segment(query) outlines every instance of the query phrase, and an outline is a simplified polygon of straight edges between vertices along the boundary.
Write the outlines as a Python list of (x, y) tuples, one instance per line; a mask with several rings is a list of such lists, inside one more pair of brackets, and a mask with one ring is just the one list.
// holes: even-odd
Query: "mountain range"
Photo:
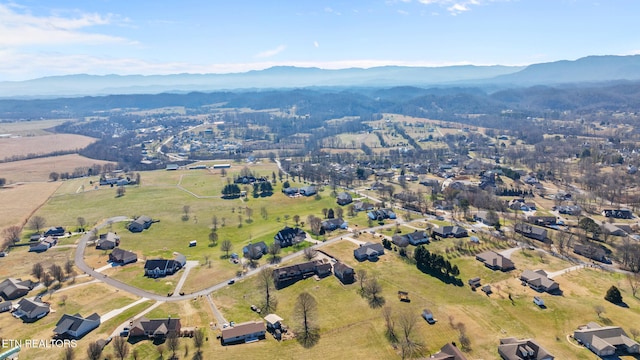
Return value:
[(47, 77), (24, 81), (0, 81), (0, 97), (5, 98), (71, 97), (93, 95), (126, 94), (155, 94), (165, 92), (190, 92), (194, 91), (247, 90), (314, 87), (385, 87), (404, 86), (427, 87), (474, 86), (497, 90), (508, 88), (541, 85), (550, 85), (604, 82), (623, 80), (640, 80), (640, 55), (619, 56), (607, 55), (586, 57), (571, 61), (562, 61), (534, 64), (525, 67), (511, 66), (480, 66), (468, 65), (460, 66), (426, 67), (383, 66), (364, 69), (354, 68), (335, 70), (281, 66), (241, 73), (215, 74), (182, 74), (145, 76), (141, 75), (71, 75)]

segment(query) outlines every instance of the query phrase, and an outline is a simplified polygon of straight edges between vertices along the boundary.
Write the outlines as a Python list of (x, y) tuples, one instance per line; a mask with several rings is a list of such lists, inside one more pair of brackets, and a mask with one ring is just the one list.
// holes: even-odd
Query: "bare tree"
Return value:
[(300, 216), (296, 214), (297, 215), (293, 215), (292, 219), (294, 220), (296, 228), (298, 225), (300, 220)]
[(201, 353), (201, 349), (204, 344), (205, 337), (205, 333), (203, 328), (198, 328), (194, 333), (194, 335), (193, 339), (194, 345), (197, 351), (197, 353)]
[(410, 358), (420, 353), (424, 347), (421, 343), (414, 339), (413, 335), (418, 317), (410, 310), (406, 309), (400, 313), (397, 320), (401, 330), (400, 339), (400, 344), (402, 356), (402, 359)]
[(213, 247), (217, 246), (218, 242), (218, 235), (216, 230), (214, 229), (213, 228), (209, 234), (209, 236), (210, 246)]
[(629, 283), (632, 293), (633, 296), (636, 297), (637, 292), (640, 286), (640, 274), (638, 273), (627, 273), (626, 277)]
[(397, 336), (395, 332), (395, 321), (393, 317), (392, 316), (392, 311), (391, 307), (387, 306), (382, 309), (382, 311), (383, 317), (385, 321), (385, 333), (387, 337), (392, 343), (396, 343), (398, 339), (397, 340)]
[(360, 289), (361, 295), (365, 296), (364, 295), (364, 287), (366, 283), (367, 277), (367, 271), (363, 269), (360, 269), (356, 270), (356, 276), (358, 280), (360, 285)]
[(84, 231), (84, 229), (86, 225), (86, 221), (84, 217), (77, 217), (77, 222), (79, 227), (79, 231)]
[(156, 351), (158, 352), (160, 359), (163, 359), (164, 354), (165, 350), (165, 346), (162, 344), (161, 344), (156, 347)]
[(54, 281), (54, 279), (48, 272), (44, 272), (41, 280), (44, 286), (48, 289)]
[(319, 329), (316, 324), (317, 312), (317, 302), (313, 296), (307, 292), (302, 292), (298, 297), (294, 309), (294, 314), (298, 321), (297, 340), (306, 348), (311, 347), (316, 344), (319, 339)]
[(179, 347), (179, 339), (178, 334), (174, 331), (170, 331), (166, 339), (166, 344), (168, 348), (172, 353), (172, 358), (175, 358), (175, 354)]
[(273, 269), (265, 267), (259, 272), (258, 276), (258, 280), (259, 286), (263, 293), (264, 297), (263, 303), (261, 304), (261, 308), (262, 312), (266, 313), (270, 313), (276, 310), (277, 304), (277, 300), (274, 294), (275, 290), (273, 276)]
[(342, 218), (344, 214), (344, 212), (343, 208), (339, 207), (338, 206), (335, 210), (335, 217), (338, 218)]
[(605, 310), (604, 306), (600, 305), (595, 305), (594, 308), (594, 310), (598, 316), (599, 317), (601, 317), (601, 314), (605, 312)]
[(38, 263), (33, 264), (32, 269), (32, 275), (34, 275), (38, 280), (39, 282), (43, 277), (44, 273), (44, 269), (41, 263), (38, 262)]
[(279, 254), (281, 250), (280, 246), (276, 243), (274, 242), (269, 246), (268, 251), (271, 257), (271, 263), (275, 264), (275, 263), (279, 262), (280, 259)]
[(376, 277), (370, 277), (366, 282), (364, 289), (365, 293), (369, 299), (369, 304), (372, 308), (376, 308), (381, 306), (385, 304), (385, 299), (379, 294), (382, 292), (382, 288)]
[(113, 343), (114, 355), (120, 359), (121, 360), (123, 360), (128, 356), (129, 352), (129, 345), (127, 341), (124, 337), (123, 337), (118, 336), (113, 339)]
[(226, 239), (222, 241), (221, 245), (221, 249), (224, 253), (225, 251), (225, 258), (229, 258), (229, 252), (232, 250), (233, 246), (232, 242), (230, 240)]
[(46, 225), (46, 220), (41, 216), (34, 216), (32, 217), (31, 217), (28, 223), (29, 228), (39, 233), (42, 228)]
[(14, 225), (8, 227), (3, 230), (2, 235), (3, 239), (5, 240), (7, 245), (11, 243), (16, 243), (20, 241), (20, 238), (22, 230), (19, 226)]
[(315, 248), (311, 247), (306, 247), (303, 252), (304, 254), (305, 260), (306, 258), (309, 262), (310, 261), (317, 255), (317, 251)]
[(63, 270), (62, 267), (56, 264), (52, 264), (49, 269), (49, 271), (55, 280), (56, 280), (60, 283), (62, 283), (63, 282), (65, 277), (63, 276), (65, 275)]
[(189, 220), (190, 206), (188, 205), (184, 205), (183, 208), (183, 213), (182, 220), (185, 221)]
[(139, 352), (137, 348), (134, 348), (132, 352), (132, 356), (133, 360), (138, 360), (140, 355), (139, 356)]
[(125, 187), (121, 185), (116, 188), (116, 197), (121, 197), (125, 195), (126, 191)]
[(63, 355), (63, 360), (74, 360), (75, 358), (74, 348), (72, 347), (66, 347), (64, 352)]
[(636, 328), (630, 328), (629, 331), (632, 336), (633, 336), (634, 340), (640, 335), (640, 330), (639, 330)]
[(102, 350), (103, 350), (102, 346), (97, 342), (92, 342), (87, 349), (87, 355), (89, 360), (99, 360), (102, 354)]

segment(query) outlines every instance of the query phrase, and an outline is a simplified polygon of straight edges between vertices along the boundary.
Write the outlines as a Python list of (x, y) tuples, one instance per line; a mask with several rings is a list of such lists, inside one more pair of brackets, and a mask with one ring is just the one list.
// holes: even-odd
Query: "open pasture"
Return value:
[(8, 183), (21, 182), (48, 181), (51, 172), (73, 172), (76, 168), (83, 167), (90, 167), (95, 164), (103, 165), (110, 162), (101, 160), (97, 160), (84, 157), (77, 154), (67, 154), (69, 155), (56, 156), (17, 161), (14, 162), (0, 163), (0, 176), (6, 179)]

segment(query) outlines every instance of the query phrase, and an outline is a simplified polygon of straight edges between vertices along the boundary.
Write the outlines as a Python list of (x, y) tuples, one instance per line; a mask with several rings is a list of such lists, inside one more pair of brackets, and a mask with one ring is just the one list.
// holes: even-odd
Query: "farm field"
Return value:
[(0, 134), (8, 134), (14, 136), (38, 136), (51, 134), (51, 132), (46, 130), (61, 124), (62, 124), (70, 119), (49, 119), (47, 120), (26, 121), (6, 122), (0, 122)]
[(0, 146), (3, 150), (3, 155), (6, 159), (15, 156), (25, 156), (29, 154), (47, 154), (59, 151), (71, 151), (84, 148), (97, 140), (90, 137), (72, 134), (48, 134), (50, 135), (32, 136), (13, 138), (0, 138)]
[(40, 182), (49, 180), (49, 176), (51, 172), (70, 172), (79, 167), (90, 167), (95, 164), (103, 165), (110, 162), (101, 160), (97, 160), (84, 157), (77, 154), (67, 154), (69, 155), (56, 156), (17, 161), (4, 163), (0, 163), (0, 174), (6, 179), (8, 184), (18, 182), (31, 182), (35, 181)]
[(56, 183), (50, 182), (44, 183), (40, 182), (38, 183), (26, 183), (14, 184), (0, 189), (0, 201), (3, 205), (0, 209), (0, 229), (13, 225), (20, 225), (24, 224), (34, 211), (44, 204), (51, 195), (57, 190), (61, 183)]

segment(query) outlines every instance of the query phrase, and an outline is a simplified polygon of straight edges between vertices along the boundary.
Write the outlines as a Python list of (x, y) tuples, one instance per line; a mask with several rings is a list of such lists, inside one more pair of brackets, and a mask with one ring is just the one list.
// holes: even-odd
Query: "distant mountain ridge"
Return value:
[(625, 56), (591, 56), (572, 61), (563, 61), (535, 64), (524, 67), (510, 66), (477, 66), (471, 65), (436, 67), (417, 67), (387, 66), (368, 68), (353, 68), (334, 70), (281, 66), (241, 73), (215, 74), (132, 75), (76, 75), (54, 76), (24, 81), (0, 82), (0, 97), (47, 97), (128, 94), (154, 94), (166, 92), (217, 91), (224, 90), (294, 88), (309, 87), (383, 87), (406, 86), (422, 87), (445, 86), (461, 86), (465, 85), (511, 87), (625, 80), (640, 80), (640, 55)]

